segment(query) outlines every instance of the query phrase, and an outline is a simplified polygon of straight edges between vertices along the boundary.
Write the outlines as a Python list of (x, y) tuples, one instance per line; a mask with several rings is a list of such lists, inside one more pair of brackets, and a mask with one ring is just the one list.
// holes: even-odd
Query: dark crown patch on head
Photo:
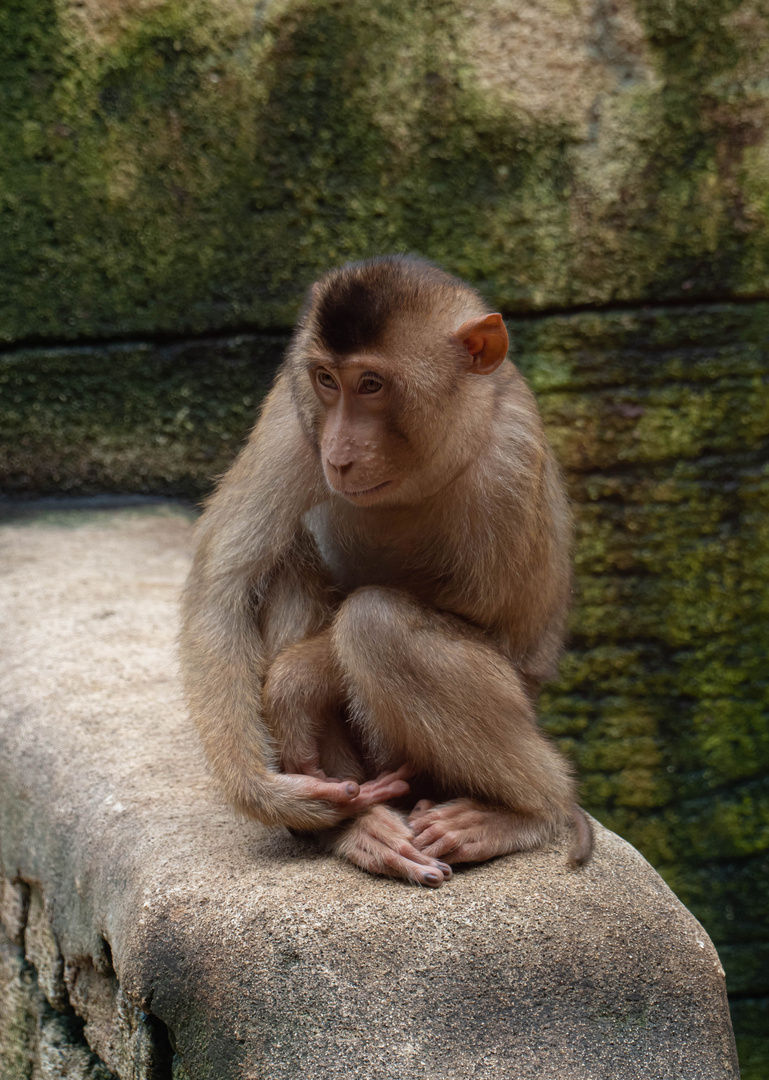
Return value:
[(361, 280), (342, 280), (324, 294), (319, 303), (316, 312), (318, 333), (327, 347), (333, 352), (342, 355), (363, 351), (374, 346), (378, 343), (391, 313), (391, 304), (389, 298)]
[(349, 264), (331, 273), (321, 284), (320, 296), (315, 303), (315, 331), (327, 348), (340, 356), (365, 351), (380, 344), (385, 331), (395, 314), (408, 310), (418, 310), (441, 289), (467, 288), (425, 260), (408, 256), (384, 256), (362, 262)]

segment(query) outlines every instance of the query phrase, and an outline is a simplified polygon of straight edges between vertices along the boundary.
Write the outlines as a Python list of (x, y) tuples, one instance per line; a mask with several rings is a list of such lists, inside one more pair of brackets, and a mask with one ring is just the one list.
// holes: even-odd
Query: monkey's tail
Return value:
[(569, 853), (569, 864), (572, 868), (576, 869), (586, 864), (591, 858), (594, 847), (594, 834), (590, 820), (582, 808), (575, 803), (572, 809), (572, 821), (576, 835)]

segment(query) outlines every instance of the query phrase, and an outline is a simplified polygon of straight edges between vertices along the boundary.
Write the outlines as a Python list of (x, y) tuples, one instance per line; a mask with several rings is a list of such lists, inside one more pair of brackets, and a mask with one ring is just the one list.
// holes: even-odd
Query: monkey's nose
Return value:
[(332, 460), (332, 458), (328, 456), (327, 462), (333, 472), (342, 477), (349, 473), (354, 461), (345, 461), (342, 459)]

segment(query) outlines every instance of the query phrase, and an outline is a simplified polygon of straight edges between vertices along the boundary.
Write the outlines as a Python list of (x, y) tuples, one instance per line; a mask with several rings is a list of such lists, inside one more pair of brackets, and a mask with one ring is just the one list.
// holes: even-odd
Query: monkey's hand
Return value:
[(516, 851), (530, 850), (542, 844), (554, 832), (552, 822), (499, 807), (490, 806), (471, 799), (458, 799), (438, 805), (424, 799), (417, 803), (409, 817), (414, 847), (424, 854), (435, 858), (440, 857), (448, 863), (479, 862)]
[(301, 763), (299, 773), (280, 773), (280, 786), (289, 785), (295, 795), (302, 799), (318, 801), (319, 809), (327, 803), (322, 827), (329, 827), (365, 812), (375, 805), (385, 803), (408, 793), (409, 785), (406, 778), (413, 774), (414, 769), (406, 765), (395, 771), (381, 774), (373, 780), (359, 784), (352, 778), (342, 779), (327, 777), (314, 758)]
[(363, 813), (373, 806), (386, 803), (394, 799), (401, 797), (409, 792), (410, 788), (408, 781), (415, 771), (410, 765), (405, 765), (396, 771), (382, 773), (373, 780), (364, 782), (360, 787), (359, 794), (344, 807), (344, 816), (348, 817)]
[(344, 831), (335, 845), (336, 852), (364, 870), (374, 873), (402, 879), (437, 889), (453, 875), (449, 865), (419, 851), (415, 846), (409, 824), (391, 807), (376, 805), (354, 819)]

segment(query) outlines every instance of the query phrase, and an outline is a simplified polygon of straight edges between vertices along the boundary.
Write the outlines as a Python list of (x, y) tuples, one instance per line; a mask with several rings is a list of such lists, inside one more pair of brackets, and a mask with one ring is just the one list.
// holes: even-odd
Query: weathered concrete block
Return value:
[(23, 944), (29, 898), (29, 889), (24, 887), (19, 883), (14, 883), (0, 876), (0, 924), (10, 942), (17, 945)]
[(0, 531), (4, 571), (0, 624), (0, 837), (5, 881), (30, 885), (29, 913), (16, 903), (28, 958), (11, 942), (3, 978), (17, 988), (0, 1014), (3, 1054), (17, 1056), (9, 1080), (33, 1075), (22, 1062), (32, 1059), (40, 1080), (58, 1076), (36, 1031), (43, 989), (81, 1025), (68, 1036), (93, 1069), (109, 1069), (123, 1080), (376, 1077), (382, 1080), (551, 1077), (555, 1080), (673, 1077), (712, 1080), (738, 1076), (721, 966), (707, 935), (638, 853), (598, 826), (596, 857), (578, 874), (566, 868), (566, 836), (546, 850), (463, 870), (439, 893), (372, 878), (319, 853), (311, 844), (234, 819), (207, 777), (183, 708), (175, 675), (176, 596), (188, 564), (189, 516), (170, 506), (107, 512), (51, 512), (7, 523)]
[(68, 998), (63, 976), (64, 963), (51, 927), (51, 911), (46, 909), (46, 904), (39, 886), (33, 886), (30, 892), (30, 899), (24, 935), (24, 940), (26, 959), (36, 971), (38, 984), (51, 1006), (62, 1011), (67, 1008)]
[(92, 1052), (82, 1035), (82, 1026), (73, 1015), (64, 1015), (53, 1010), (39, 987), (34, 969), (26, 962), (22, 949), (8, 940), (0, 930), (0, 1076), (5, 1080), (115, 1080), (114, 1076)]

